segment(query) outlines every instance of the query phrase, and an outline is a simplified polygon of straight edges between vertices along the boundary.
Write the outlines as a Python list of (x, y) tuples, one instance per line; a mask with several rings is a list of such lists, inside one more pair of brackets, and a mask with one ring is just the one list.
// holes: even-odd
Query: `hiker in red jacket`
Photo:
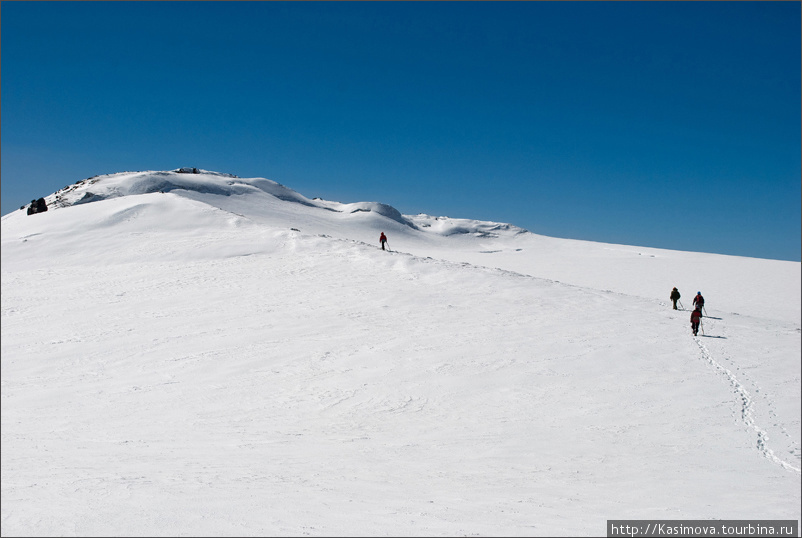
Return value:
[(385, 232), (381, 232), (380, 239), (381, 246), (382, 250), (385, 250), (385, 245), (387, 242), (387, 238), (384, 233)]
[(692, 312), (690, 319), (693, 333), (694, 336), (697, 336), (697, 332), (698, 332), (701, 320), (702, 314), (699, 306)]
[(698, 308), (701, 312), (704, 306), (704, 299), (700, 291), (698, 291), (696, 296), (694, 297), (693, 302), (693, 303), (697, 309)]

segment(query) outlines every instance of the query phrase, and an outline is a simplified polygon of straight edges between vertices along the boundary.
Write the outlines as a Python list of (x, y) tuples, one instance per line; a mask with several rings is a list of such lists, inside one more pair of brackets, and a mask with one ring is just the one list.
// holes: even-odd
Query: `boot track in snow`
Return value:
[(800, 469), (776, 456), (773, 451), (767, 445), (768, 438), (768, 433), (756, 424), (754, 418), (752, 411), (752, 399), (749, 393), (743, 385), (730, 370), (724, 367), (713, 358), (710, 352), (702, 342), (699, 337), (694, 337), (694, 340), (700, 348), (702, 357), (704, 360), (725, 376), (734, 389), (741, 404), (741, 419), (748, 428), (754, 430), (757, 435), (756, 447), (766, 458), (781, 466), (785, 469), (800, 474), (802, 473)]

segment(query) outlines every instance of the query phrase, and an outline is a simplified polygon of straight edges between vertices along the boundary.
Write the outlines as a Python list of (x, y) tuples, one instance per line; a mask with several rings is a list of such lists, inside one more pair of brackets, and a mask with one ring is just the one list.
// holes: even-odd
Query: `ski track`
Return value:
[(748, 429), (752, 430), (757, 434), (756, 448), (768, 459), (784, 468), (797, 474), (802, 474), (802, 470), (776, 456), (772, 449), (766, 444), (769, 438), (768, 433), (755, 422), (752, 410), (753, 406), (753, 401), (751, 396), (744, 386), (732, 372), (714, 359), (710, 351), (701, 341), (700, 337), (696, 336), (694, 340), (700, 349), (702, 358), (726, 378), (733, 388), (741, 407), (740, 412), (741, 419)]

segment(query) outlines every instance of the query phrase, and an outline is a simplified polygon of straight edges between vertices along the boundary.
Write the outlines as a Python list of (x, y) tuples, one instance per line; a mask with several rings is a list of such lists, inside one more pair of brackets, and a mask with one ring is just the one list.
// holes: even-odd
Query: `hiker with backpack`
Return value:
[(704, 299), (700, 291), (698, 291), (696, 296), (694, 297), (693, 302), (694, 305), (696, 309), (697, 309), (701, 312), (703, 310), (704, 306)]
[(681, 296), (677, 288), (678, 287), (674, 287), (670, 295), (670, 299), (672, 300), (673, 304), (673, 309), (677, 311), (677, 302), (680, 298)]
[(387, 238), (384, 233), (385, 232), (381, 232), (380, 239), (381, 246), (382, 250), (385, 250), (385, 245), (387, 242)]
[(698, 305), (692, 313), (690, 318), (693, 335), (696, 336), (699, 329), (700, 324), (702, 316), (701, 308)]

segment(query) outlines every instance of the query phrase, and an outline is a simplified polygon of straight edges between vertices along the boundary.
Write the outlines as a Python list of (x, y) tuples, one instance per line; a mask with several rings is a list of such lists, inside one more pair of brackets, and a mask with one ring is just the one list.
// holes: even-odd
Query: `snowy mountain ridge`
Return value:
[[(404, 216), (392, 206), (378, 202), (345, 203), (308, 197), (272, 180), (261, 178), (241, 178), (234, 175), (195, 168), (181, 168), (169, 171), (122, 172), (86, 178), (45, 197), (48, 207), (57, 210), (29, 216), (22, 209), (1, 217), (6, 230), (19, 228), (22, 235), (35, 234), (40, 225), (69, 242), (82, 240), (66, 231), (46, 225), (57, 213), (82, 230), (108, 230), (111, 224), (123, 223), (150, 234), (155, 226), (186, 226), (207, 213), (159, 200), (158, 196), (175, 196), (227, 214), (231, 221), (280, 229), (295, 229), (305, 233), (376, 245), (380, 231), (388, 233), (390, 247), (421, 256), (492, 267), (563, 282), (642, 297), (663, 297), (662, 287), (678, 285), (682, 291), (703, 289), (722, 308), (744, 316), (743, 304), (749, 305), (749, 314), (775, 319), (802, 321), (802, 305), (786, 298), (802, 295), (799, 263), (583, 241), (546, 237), (507, 223), (421, 214)], [(63, 215), (63, 209), (116, 201), (101, 211)], [(181, 209), (181, 216), (151, 219), (137, 217), (145, 213), (168, 215)], [(211, 223), (208, 216), (190, 225), (202, 230)], [(127, 241), (126, 228), (113, 227), (122, 242)], [(628, 278), (609, 278), (609, 272), (613, 267)], [(763, 275), (777, 272), (782, 278), (767, 279)], [(727, 268), (734, 265), (741, 269), (731, 274)], [(721, 279), (725, 273), (734, 275), (732, 279)]]
[(348, 214), (367, 212), (382, 216), (413, 229), (424, 229), (441, 235), (464, 234), (476, 234), (480, 236), (492, 236), (500, 233), (525, 233), (525, 230), (509, 224), (443, 217), (434, 217), (422, 214), (413, 216), (403, 215), (394, 207), (380, 202), (366, 202), (344, 203), (324, 200), (319, 198), (310, 199), (275, 181), (263, 178), (241, 178), (235, 175), (196, 168), (180, 168), (169, 171), (155, 171), (125, 172), (96, 176), (82, 180), (44, 197), (49, 208), (58, 209), (125, 196), (154, 193), (182, 192), (223, 196), (250, 196), (266, 194), (280, 200), (331, 211)]

